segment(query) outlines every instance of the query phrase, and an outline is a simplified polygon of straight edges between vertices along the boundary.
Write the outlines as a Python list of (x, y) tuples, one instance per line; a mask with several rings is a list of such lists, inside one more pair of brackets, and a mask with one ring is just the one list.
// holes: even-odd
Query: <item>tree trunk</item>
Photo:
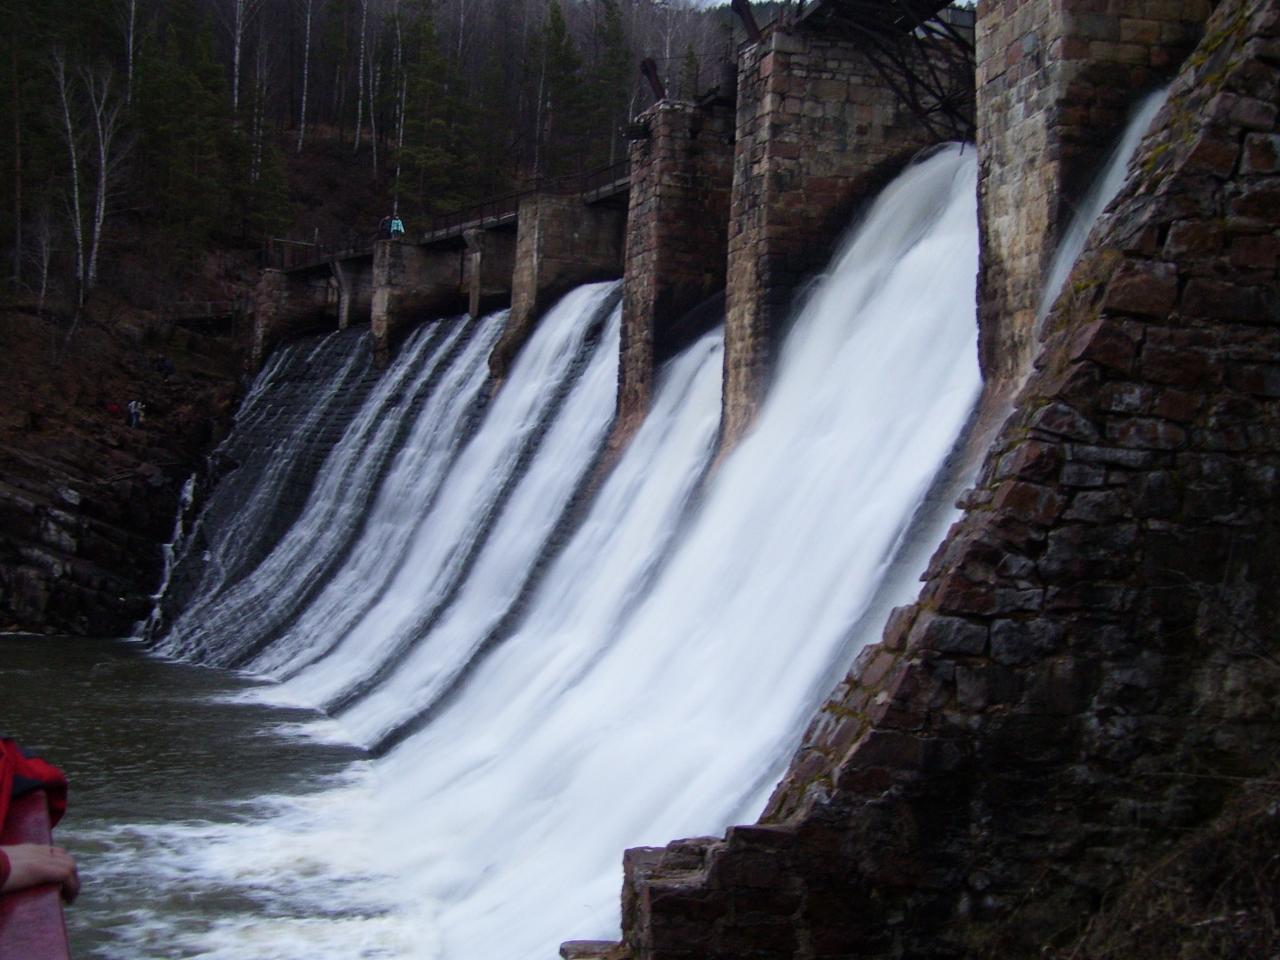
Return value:
[(77, 288), (77, 315), (84, 304), (85, 292), (85, 251), (83, 230), (78, 149), (71, 114), (71, 108), (67, 85), (65, 56), (60, 50), (53, 54), (55, 78), (57, 83), (70, 165), (72, 234), (75, 244), (75, 276)]
[(366, 31), (369, 0), (360, 0), (361, 13), (360, 34), (359, 32), (357, 110), (353, 152), (358, 153), (360, 145), (362, 132), (365, 89)]
[(310, 51), (311, 53), (311, 34), (313, 7), (314, 0), (305, 0), (305, 31), (301, 97), (296, 153), (302, 152), (306, 128)]
[(112, 171), (117, 158), (112, 154), (112, 147), (120, 126), (121, 104), (119, 100), (111, 102), (111, 75), (109, 71), (98, 73), (85, 71), (84, 78), (92, 115), (97, 157), (97, 171), (91, 237), (86, 274), (85, 291), (90, 293), (95, 286)]
[(380, 77), (380, 68), (375, 69), (372, 57), (369, 61), (369, 103), (370, 141), (372, 152), (372, 168), (375, 181), (378, 174), (378, 135), (376, 111), (374, 103), (378, 84)]
[(23, 260), (22, 256), (23, 244), (23, 183), (21, 123), (21, 98), (20, 73), (18, 55), (18, 40), (15, 32), (10, 41), (11, 53), (13, 104), (14, 182), (14, 227), (13, 284), (16, 290), (21, 284)]
[(232, 96), (233, 120), (238, 126), (239, 116), (240, 79), (243, 39), (245, 7), (247, 0), (233, 0), (232, 46), (233, 50), (232, 83)]
[(125, 38), (126, 44), (126, 90), (125, 97), (126, 103), (131, 105), (134, 77), (136, 45), (137, 0), (125, 0), (126, 6)]

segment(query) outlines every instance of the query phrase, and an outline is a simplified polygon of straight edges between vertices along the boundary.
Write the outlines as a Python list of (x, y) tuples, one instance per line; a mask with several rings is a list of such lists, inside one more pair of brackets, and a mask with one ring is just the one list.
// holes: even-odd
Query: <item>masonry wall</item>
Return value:
[(336, 324), (339, 306), (339, 288), (327, 264), (316, 269), (292, 272), (270, 269), (263, 270), (254, 292), (253, 305), (254, 324), (250, 363), (253, 369), (257, 369), (265, 358), (281, 342)]
[(1010, 380), (1025, 371), (1033, 355), (1036, 313), (1054, 249), (1104, 152), (1118, 135), (1138, 94), (1163, 83), (1196, 43), (1214, 0), (1140, 0), (1130, 3), (1102, 3), (1097, 0), (979, 0), (976, 37), (978, 138), (983, 262), (979, 285), (981, 363), (988, 380)]
[(623, 902), (625, 942), (636, 960), (763, 958), (1039, 956), (1048, 944), (1071, 950), (1098, 904), (1220, 811), (1242, 779), (1275, 774), (1280, 745), (1280, 650), (1274, 631), (1280, 597), (1280, 241), (1280, 2), (1223, 0), (1134, 161), (1137, 172), (1104, 218), (1047, 322), (1047, 342), (951, 531), (932, 559), (918, 602), (899, 610), (817, 715), (760, 824), (734, 828), (725, 836), (628, 851)]
[(618, 410), (619, 430), (624, 436), (642, 420), (649, 407), (656, 365), (671, 355), (682, 337), (676, 324), (686, 312), (725, 287), (728, 215), (732, 180), (734, 121), (730, 105), (718, 101), (701, 104), (664, 100), (636, 119), (647, 128), (648, 136), (633, 141), (630, 152), (631, 178), (626, 238)]
[(331, 266), (338, 289), (338, 328), (344, 330), (351, 325), (370, 322), (372, 311), (373, 287), (373, 264), (371, 256), (334, 261)]
[(511, 296), (511, 313), (508, 324), (489, 359), (493, 375), (501, 381), (541, 315), (560, 297), (583, 282), (621, 277), (626, 210), (608, 205), (587, 205), (578, 193), (560, 194), (545, 192), (528, 195), (520, 203)]
[(377, 241), (374, 251), (371, 325), (376, 355), (380, 363), (385, 363), (412, 322), (462, 312), (468, 307), (464, 287), (464, 251), (459, 247), (430, 247), (397, 240)]
[(467, 247), (464, 271), (464, 285), (468, 299), (468, 314), (479, 316), (510, 304), (512, 278), (515, 267), (516, 233), (510, 229), (472, 229), (463, 234)]
[(730, 213), (723, 425), (726, 442), (733, 443), (752, 421), (766, 386), (797, 286), (826, 264), (859, 203), (871, 195), (933, 138), (884, 83), (852, 41), (810, 32), (775, 29), (740, 55), (733, 193)]

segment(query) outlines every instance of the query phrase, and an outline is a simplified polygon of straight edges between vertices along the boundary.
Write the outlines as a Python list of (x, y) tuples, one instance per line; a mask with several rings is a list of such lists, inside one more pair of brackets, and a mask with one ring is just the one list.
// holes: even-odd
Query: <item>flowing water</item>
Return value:
[[(753, 820), (815, 707), (881, 624), (877, 611), (915, 596), (918, 565), (901, 561), (907, 535), (979, 392), (973, 309), (977, 256), (974, 153), (948, 147), (910, 168), (878, 199), (795, 319), (759, 422), (734, 453), (710, 471), (719, 420), (722, 336), (709, 333), (663, 368), (650, 415), (607, 476), (598, 472), (612, 411), (618, 347), (618, 285), (596, 283), (573, 292), (544, 319), (499, 392), (491, 393), (484, 362), (506, 315), (426, 324), (381, 380), (367, 375), (367, 344), (348, 339), (298, 344), (280, 352), (254, 386), (224, 457), (229, 471), (175, 562), (171, 624), (156, 623), (156, 649), (170, 656), (244, 668), (246, 675), (143, 658), (137, 644), (96, 649), (64, 673), (86, 688), (106, 678), (123, 692), (153, 684), (156, 707), (142, 722), (99, 723), (116, 737), (67, 765), (97, 783), (98, 803), (71, 815), (62, 835), (82, 856), (91, 887), (70, 916), (81, 951), (105, 957), (547, 960), (564, 938), (616, 937), (622, 850)], [(129, 786), (116, 803), (101, 769), (120, 763)], [(57, 760), (76, 750), (73, 736), (40, 734)], [(218, 730), (218, 741), (188, 748), (199, 727)], [(289, 505), (287, 529), (272, 527), (273, 504)], [(170, 732), (183, 747), (155, 750)]]

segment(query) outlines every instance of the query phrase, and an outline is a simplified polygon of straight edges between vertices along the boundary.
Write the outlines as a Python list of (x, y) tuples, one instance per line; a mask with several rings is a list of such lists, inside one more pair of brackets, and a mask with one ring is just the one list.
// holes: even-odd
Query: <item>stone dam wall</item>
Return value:
[(1226, 1), (1216, 10), (1135, 160), (1134, 175), (1095, 232), (1048, 319), (1041, 351), (957, 521), (929, 566), (918, 602), (899, 609), (816, 716), (759, 824), (731, 828), (727, 835), (627, 851), (623, 940), (614, 954), (646, 959), (1039, 956), (1081, 934), (1091, 914), (1129, 877), (1161, 860), (1180, 837), (1214, 819), (1241, 781), (1275, 774), (1280, 738), (1280, 672), (1274, 629), (1280, 586), (1276, 541), (1280, 487), (1280, 123), (1280, 6), (1270, 0)]

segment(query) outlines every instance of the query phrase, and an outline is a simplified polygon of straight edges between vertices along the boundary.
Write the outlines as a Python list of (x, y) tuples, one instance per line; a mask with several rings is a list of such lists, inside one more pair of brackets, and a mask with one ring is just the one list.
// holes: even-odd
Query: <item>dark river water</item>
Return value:
[(219, 829), (263, 818), (285, 798), (313, 793), (340, 780), (362, 754), (355, 749), (291, 735), (291, 729), (316, 716), (312, 713), (233, 702), (253, 682), (222, 671), (152, 659), (138, 645), (122, 641), (0, 636), (0, 729), (66, 771), (71, 784), (68, 814), (55, 831), (55, 841), (71, 850), (79, 862), (84, 885), (80, 898), (66, 913), (74, 957), (124, 958), (241, 955), (248, 960), (262, 955), (247, 944), (242, 952), (228, 944), (207, 954), (207, 931), (234, 925), (237, 916), (291, 912), (287, 893), (232, 883), (221, 886), (200, 865), (218, 841)]

